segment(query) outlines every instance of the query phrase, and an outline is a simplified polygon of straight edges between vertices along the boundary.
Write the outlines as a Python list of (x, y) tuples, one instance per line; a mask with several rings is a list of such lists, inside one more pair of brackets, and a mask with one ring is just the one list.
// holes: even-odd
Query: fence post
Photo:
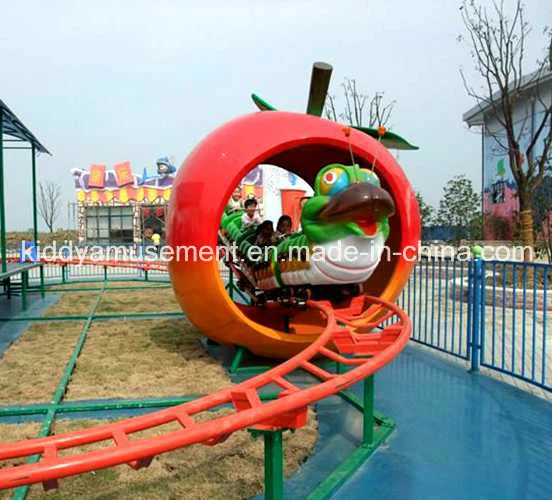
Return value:
[(472, 251), (474, 256), (473, 265), (473, 270), (471, 278), (473, 281), (473, 291), (472, 295), (473, 301), (471, 305), (470, 313), (472, 317), (471, 326), (471, 331), (469, 331), (471, 352), (470, 351), (471, 367), (470, 371), (475, 372), (479, 371), (481, 348), (480, 344), (481, 340), (480, 330), (481, 326), (481, 310), (482, 288), (484, 279), (482, 269), (482, 262), (481, 257), (482, 249), (478, 246), (473, 246)]
[(45, 298), (45, 281), (44, 270), (44, 266), (42, 263), (39, 268), (40, 278), (40, 290), (41, 298)]

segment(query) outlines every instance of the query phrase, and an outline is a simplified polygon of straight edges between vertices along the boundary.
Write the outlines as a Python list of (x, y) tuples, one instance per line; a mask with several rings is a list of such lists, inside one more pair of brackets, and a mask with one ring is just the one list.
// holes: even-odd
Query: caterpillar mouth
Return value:
[(373, 218), (369, 216), (364, 217), (359, 217), (354, 219), (354, 221), (360, 228), (366, 236), (373, 236), (377, 233), (378, 227), (377, 221)]
[(370, 183), (356, 183), (331, 198), (330, 202), (322, 210), (319, 215), (320, 219), (326, 222), (355, 222), (363, 231), (367, 235), (373, 236), (377, 231), (377, 222), (386, 217), (393, 215), (395, 210), (395, 206), (393, 200), (387, 191)]

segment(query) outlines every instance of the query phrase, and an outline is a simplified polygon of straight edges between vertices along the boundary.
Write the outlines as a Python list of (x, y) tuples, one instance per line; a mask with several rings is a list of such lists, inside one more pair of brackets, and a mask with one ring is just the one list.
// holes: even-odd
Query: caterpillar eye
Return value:
[(323, 179), (325, 183), (330, 185), (334, 183), (337, 179), (338, 176), (337, 175), (334, 171), (330, 171), (326, 173), (325, 172)]
[(374, 172), (370, 170), (364, 168), (360, 170), (366, 175), (366, 181), (374, 183), (379, 186), (380, 184), (380, 180), (378, 175)]

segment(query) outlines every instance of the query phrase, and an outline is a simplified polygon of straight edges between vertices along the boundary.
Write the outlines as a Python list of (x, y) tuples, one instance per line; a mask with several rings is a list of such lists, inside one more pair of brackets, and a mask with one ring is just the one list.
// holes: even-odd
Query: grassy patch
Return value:
[(36, 402), (47, 402), (54, 392), (82, 328), (82, 322), (52, 322), (50, 323), (35, 323), (8, 349), (0, 359), (0, 404), (14, 404)]
[[(155, 288), (170, 289), (170, 283), (163, 283), (140, 280), (133, 281), (107, 281), (106, 288), (112, 289), (116, 288), (135, 287), (147, 288), (151, 289)], [(89, 288), (94, 289), (101, 288), (105, 282), (102, 281), (84, 281), (76, 283), (68, 283), (48, 286), (50, 290), (70, 290), (73, 288)], [(134, 290), (129, 291), (134, 293)]]
[(155, 290), (139, 290), (117, 291), (110, 290), (103, 293), (101, 302), (97, 310), (98, 313), (131, 312), (174, 312), (180, 312), (181, 310), (177, 302), (172, 288), (162, 288)]
[[(180, 312), (181, 310), (176, 300), (172, 288), (152, 285), (144, 289), (122, 290), (108, 290), (103, 292), (99, 305), (96, 311), (99, 314), (127, 312)], [(46, 313), (47, 316), (74, 315), (87, 315), (97, 299), (99, 290), (91, 290), (60, 294), (59, 302), (49, 307)], [(56, 285), (63, 290), (69, 290), (71, 286), (81, 288), (96, 288), (101, 287), (102, 283), (97, 283), (69, 285)], [(125, 282), (121, 282), (118, 286), (132, 286)], [(109, 287), (117, 288), (114, 283), (109, 283)], [(141, 283), (134, 283), (138, 287)]]
[(89, 292), (83, 292), (65, 293), (61, 295), (59, 301), (48, 308), (44, 315), (47, 317), (51, 317), (67, 315), (88, 315), (97, 299), (99, 291), (91, 291)]
[(128, 398), (204, 394), (220, 389), (229, 384), (229, 380), (223, 368), (209, 356), (199, 342), (200, 334), (186, 319), (169, 320), (154, 320), (128, 321), (109, 321), (93, 323), (84, 349), (79, 359), (79, 364), (70, 384), (67, 399), (84, 399), (110, 397)]

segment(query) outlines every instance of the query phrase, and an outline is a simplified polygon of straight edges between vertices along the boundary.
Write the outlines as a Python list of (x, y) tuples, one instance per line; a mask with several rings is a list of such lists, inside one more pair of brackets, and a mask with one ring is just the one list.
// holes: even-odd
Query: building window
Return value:
[(95, 207), (89, 206), (86, 211), (87, 242), (91, 244), (125, 244), (133, 242), (133, 211), (132, 206), (109, 207), (101, 206)]

